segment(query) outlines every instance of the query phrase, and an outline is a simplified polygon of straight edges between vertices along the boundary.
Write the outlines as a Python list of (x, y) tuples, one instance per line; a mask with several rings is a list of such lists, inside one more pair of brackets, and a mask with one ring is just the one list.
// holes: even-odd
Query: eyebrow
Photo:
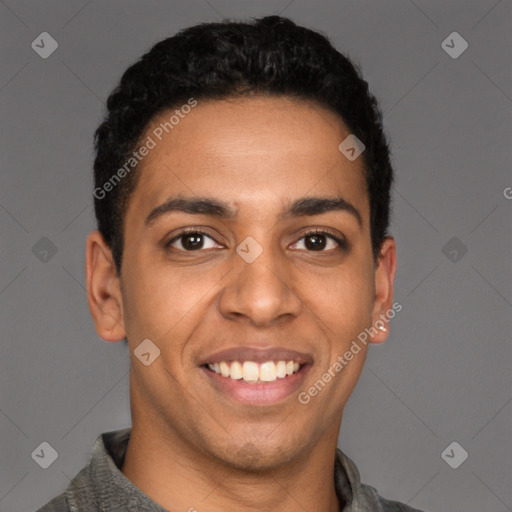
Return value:
[[(145, 219), (145, 226), (153, 224), (156, 220), (169, 213), (178, 211), (190, 214), (205, 215), (228, 219), (236, 217), (237, 212), (226, 203), (213, 198), (205, 197), (193, 197), (189, 198), (177, 197), (170, 197), (163, 203), (153, 209)], [(346, 212), (352, 215), (357, 221), (360, 226), (362, 226), (362, 219), (361, 215), (355, 206), (340, 196), (332, 198), (316, 197), (306, 197), (300, 198), (291, 203), (285, 211), (280, 214), (281, 219), (293, 217), (308, 216), (312, 216), (330, 212)]]

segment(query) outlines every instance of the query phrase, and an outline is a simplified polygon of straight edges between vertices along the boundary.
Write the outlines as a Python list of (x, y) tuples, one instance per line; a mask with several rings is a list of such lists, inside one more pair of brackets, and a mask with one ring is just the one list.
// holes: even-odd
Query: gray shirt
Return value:
[[(36, 512), (169, 512), (156, 503), (134, 485), (120, 470), (129, 441), (131, 428), (120, 430), (101, 434), (95, 442), (90, 462), (73, 478), (65, 492), (55, 498)], [(342, 512), (422, 512), (395, 501), (390, 501), (380, 497), (375, 488), (361, 483), (359, 471), (353, 461), (340, 450), (336, 449), (334, 476), (336, 492), (339, 499), (346, 504)]]

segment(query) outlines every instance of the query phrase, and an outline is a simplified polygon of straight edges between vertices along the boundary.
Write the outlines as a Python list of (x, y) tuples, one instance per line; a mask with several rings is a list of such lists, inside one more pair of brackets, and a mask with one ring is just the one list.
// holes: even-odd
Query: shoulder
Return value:
[(112, 485), (113, 473), (120, 470), (114, 469), (119, 462), (123, 458), (130, 432), (130, 428), (104, 433), (97, 437), (88, 463), (73, 478), (64, 492), (35, 512), (73, 512), (85, 510), (100, 510), (100, 501), (109, 499), (112, 492)]

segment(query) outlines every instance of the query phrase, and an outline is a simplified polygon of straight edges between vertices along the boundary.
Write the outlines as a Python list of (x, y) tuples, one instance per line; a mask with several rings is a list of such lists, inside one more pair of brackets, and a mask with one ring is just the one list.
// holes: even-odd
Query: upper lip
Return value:
[(292, 360), (301, 364), (313, 363), (312, 355), (280, 347), (271, 347), (265, 348), (245, 346), (239, 346), (222, 350), (208, 356), (201, 360), (200, 366), (210, 363), (219, 363), (223, 361), (253, 361), (259, 363), (263, 363), (269, 361), (279, 361), (281, 360), (288, 361)]

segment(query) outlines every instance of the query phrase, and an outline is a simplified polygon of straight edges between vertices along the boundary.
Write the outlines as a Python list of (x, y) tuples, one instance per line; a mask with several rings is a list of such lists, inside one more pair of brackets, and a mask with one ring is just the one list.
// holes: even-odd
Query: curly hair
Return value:
[[(377, 258), (388, 228), (390, 212), (390, 190), (393, 178), (389, 147), (382, 125), (382, 115), (377, 102), (356, 65), (335, 49), (326, 36), (278, 16), (267, 16), (248, 23), (231, 21), (216, 23), (202, 23), (185, 29), (173, 36), (159, 42), (124, 72), (120, 81), (108, 98), (105, 118), (95, 132), (94, 142), (95, 146), (94, 176), (95, 190), (102, 189), (112, 177), (113, 170), (121, 168), (131, 156), (150, 122), (159, 114), (187, 102), (191, 97), (198, 99), (220, 99), (255, 94), (262, 94), (310, 100), (338, 114), (346, 127), (366, 145), (363, 153), (366, 183), (370, 207), (370, 224), (373, 255)], [(121, 269), (123, 248), (123, 223), (129, 199), (136, 185), (139, 174), (136, 167), (114, 187), (109, 187), (109, 194), (93, 194), (98, 229), (111, 249), (118, 273)]]

